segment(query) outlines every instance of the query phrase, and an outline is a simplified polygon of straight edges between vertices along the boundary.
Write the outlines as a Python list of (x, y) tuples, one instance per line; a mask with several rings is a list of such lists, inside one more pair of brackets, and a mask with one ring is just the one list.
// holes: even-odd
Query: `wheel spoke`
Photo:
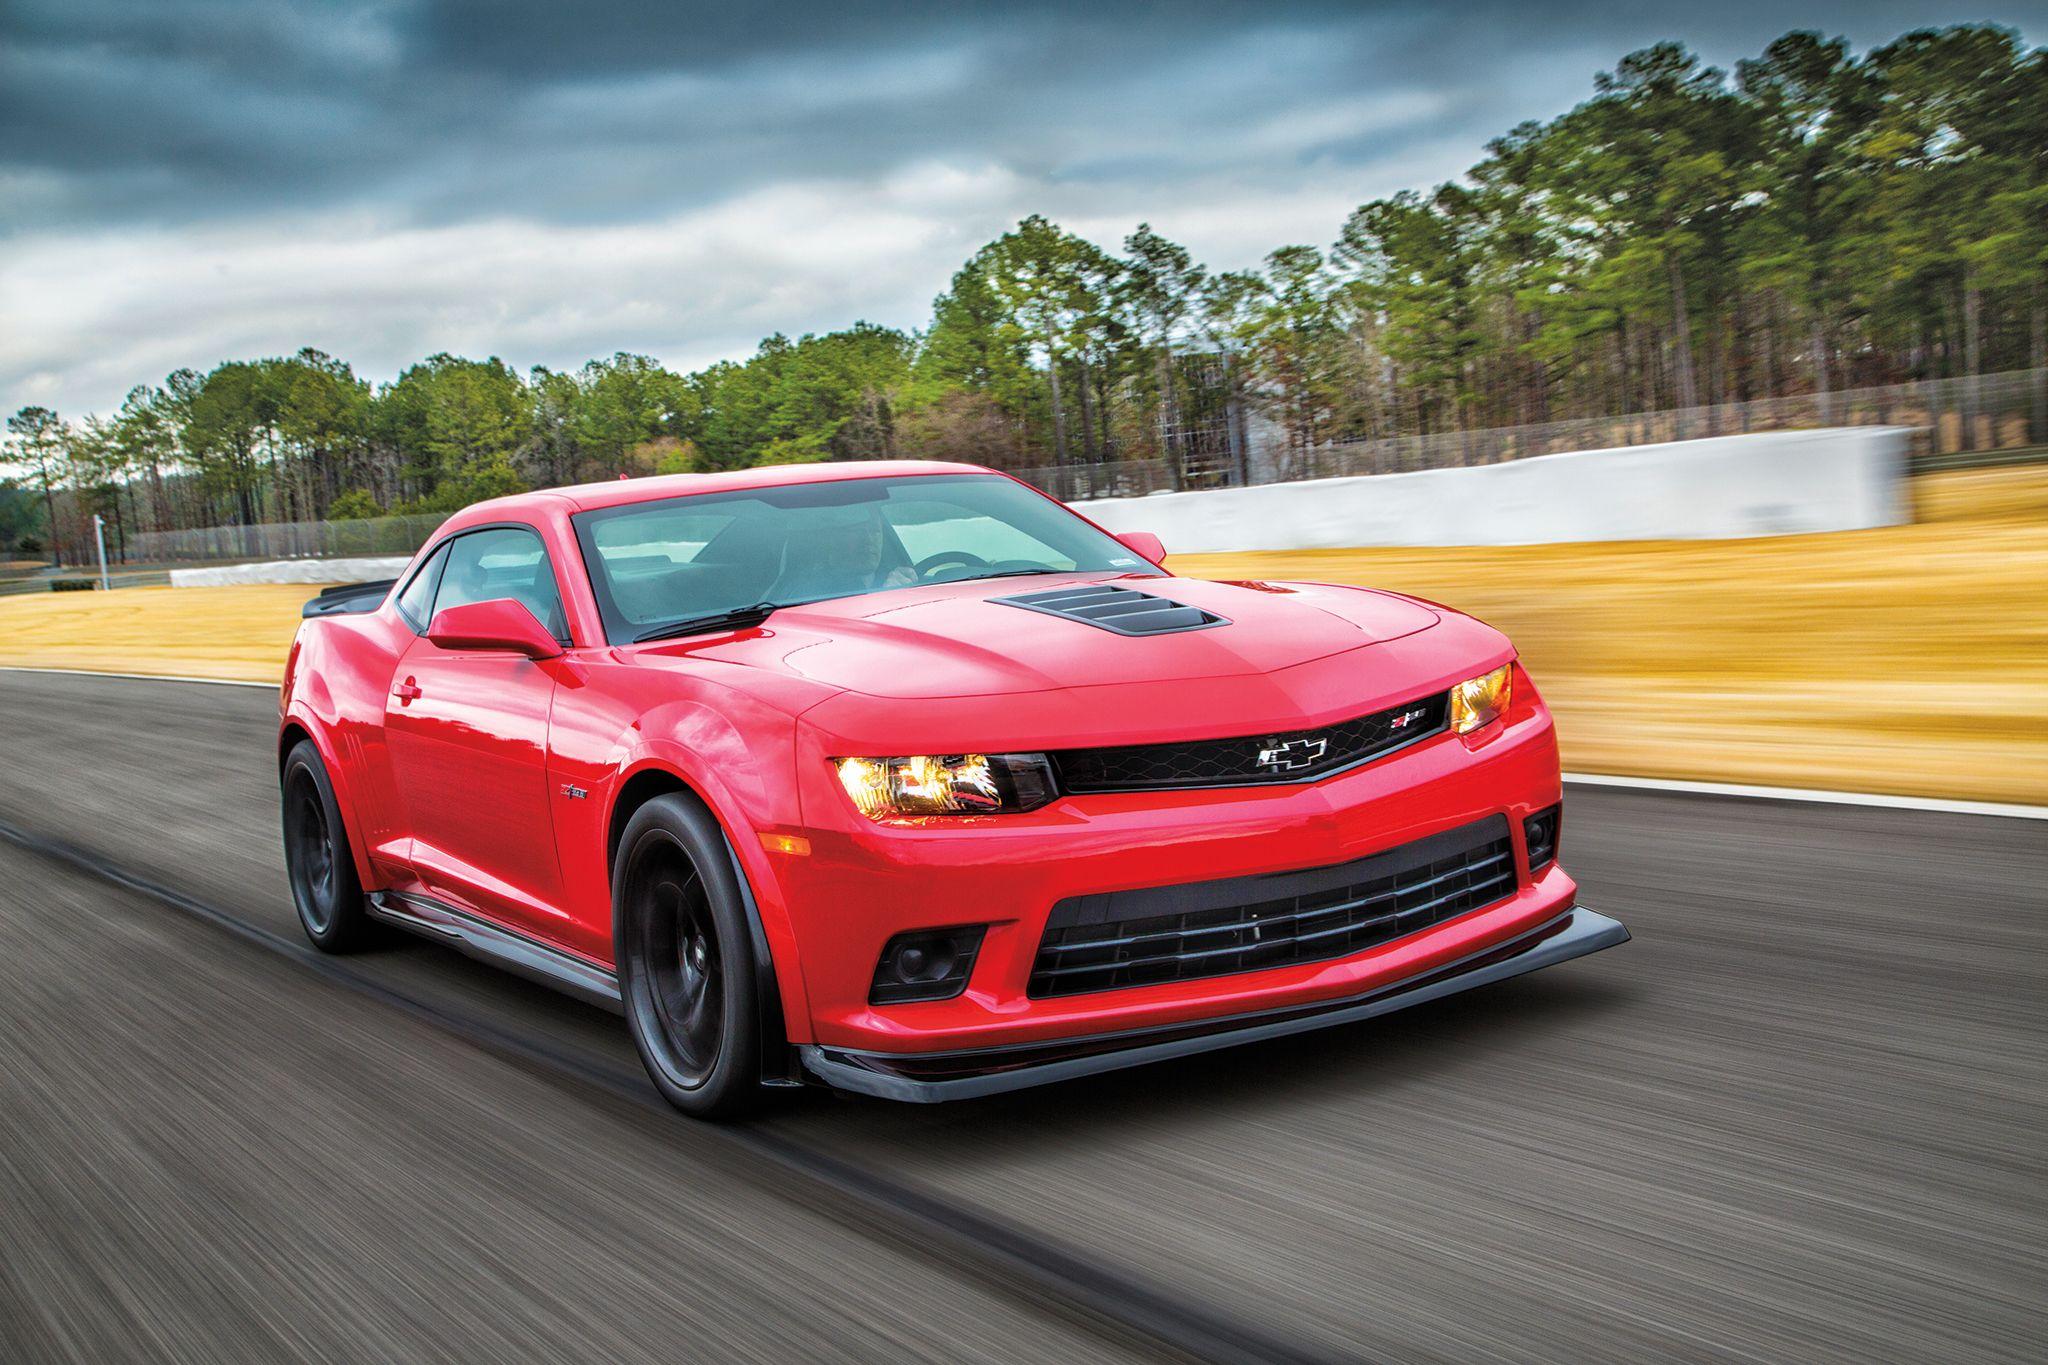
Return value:
[(338, 858), (318, 788), (309, 774), (301, 769), (292, 774), (288, 850), (294, 897), (309, 929), (316, 934), (325, 933), (334, 920)]
[(715, 1018), (709, 1018), (711, 1037), (707, 1037), (707, 1017), (710, 1013), (710, 999), (707, 993), (698, 993), (680, 1022), (680, 1030), (686, 1045), (693, 1054), (701, 1055), (705, 1051), (715, 1050), (715, 1031), (717, 1022)]
[(685, 1088), (702, 1084), (715, 1068), (722, 1047), (723, 1017), (722, 961), (713, 914), (698, 870), (675, 848), (652, 850), (635, 870), (628, 896), (636, 911), (635, 931), (630, 940), (637, 956), (636, 969), (645, 979), (643, 1038), (664, 1072)]

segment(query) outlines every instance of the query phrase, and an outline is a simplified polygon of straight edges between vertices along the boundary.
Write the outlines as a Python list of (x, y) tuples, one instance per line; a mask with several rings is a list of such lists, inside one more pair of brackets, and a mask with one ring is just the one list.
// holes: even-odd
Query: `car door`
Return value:
[(564, 925), (562, 881), (552, 822), (547, 760), (549, 720), (561, 664), (505, 651), (449, 650), (428, 639), (424, 630), (436, 614), (452, 606), (502, 597), (522, 602), (558, 639), (567, 635), (559, 588), (543, 541), (530, 526), (495, 526), (461, 533), (451, 539), (424, 572), (432, 572), (431, 606), (407, 618), (420, 632), (397, 662), (386, 700), (386, 741), (411, 837), (409, 862), (428, 893), (534, 937), (560, 942)]

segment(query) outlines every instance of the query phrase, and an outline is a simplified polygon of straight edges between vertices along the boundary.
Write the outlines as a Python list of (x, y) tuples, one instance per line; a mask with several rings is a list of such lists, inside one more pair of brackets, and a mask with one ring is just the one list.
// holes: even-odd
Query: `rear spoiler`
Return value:
[(302, 618), (308, 618), (372, 612), (380, 606), (397, 580), (388, 579), (341, 585), (323, 589), (317, 597), (307, 602), (302, 609)]

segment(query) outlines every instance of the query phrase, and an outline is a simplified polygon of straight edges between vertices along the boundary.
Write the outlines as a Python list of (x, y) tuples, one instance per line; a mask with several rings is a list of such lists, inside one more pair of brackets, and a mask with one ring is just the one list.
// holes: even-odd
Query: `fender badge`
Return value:
[(561, 791), (563, 795), (569, 799), (576, 800), (584, 799), (588, 794), (587, 790), (573, 784), (563, 784)]

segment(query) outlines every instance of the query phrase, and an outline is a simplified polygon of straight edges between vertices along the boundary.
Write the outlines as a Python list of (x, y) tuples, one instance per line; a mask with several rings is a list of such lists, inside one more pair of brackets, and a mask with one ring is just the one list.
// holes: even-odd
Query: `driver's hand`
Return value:
[(889, 588), (914, 584), (918, 580), (914, 570), (907, 566), (898, 566), (890, 571), (882, 580), (880, 587)]

